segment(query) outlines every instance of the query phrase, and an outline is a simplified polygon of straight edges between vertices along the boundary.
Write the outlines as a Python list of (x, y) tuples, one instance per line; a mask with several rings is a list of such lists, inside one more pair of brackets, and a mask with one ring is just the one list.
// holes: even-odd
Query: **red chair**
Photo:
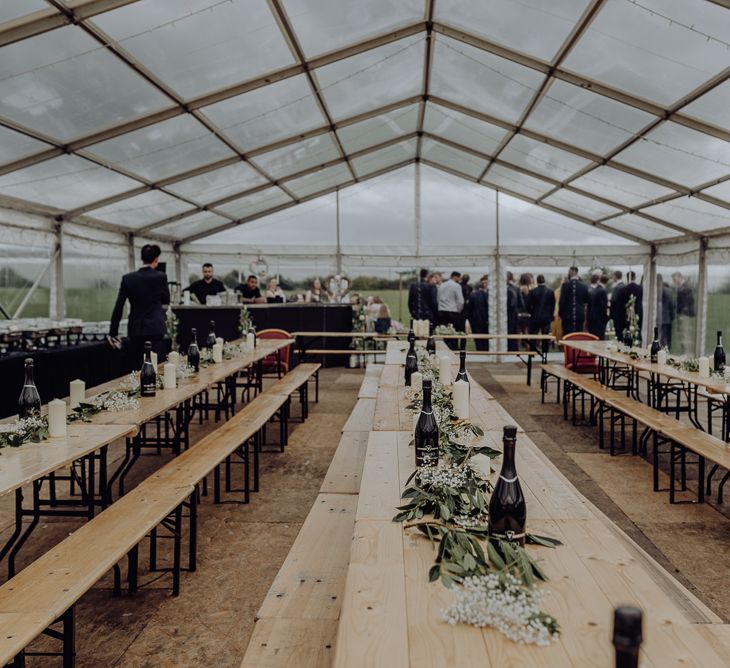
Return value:
[[(569, 369), (577, 373), (588, 374), (595, 374), (598, 370), (595, 357), (586, 353), (578, 351), (567, 346), (564, 346), (564, 366)], [(598, 341), (598, 337), (587, 332), (574, 332), (561, 337), (565, 341)]]
[[(269, 355), (262, 360), (262, 370), (264, 374), (269, 373), (276, 373), (277, 377), (281, 378), (283, 373), (288, 373), (290, 360), (290, 345), (285, 348), (283, 348), (277, 353), (273, 353)], [(288, 339), (293, 338), (291, 334), (285, 330), (271, 328), (273, 329), (264, 329), (257, 333), (257, 339)]]

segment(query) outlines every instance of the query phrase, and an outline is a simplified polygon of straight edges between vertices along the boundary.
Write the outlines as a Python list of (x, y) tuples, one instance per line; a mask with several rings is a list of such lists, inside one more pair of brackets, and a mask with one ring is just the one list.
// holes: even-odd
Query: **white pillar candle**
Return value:
[(710, 370), (709, 362), (709, 358), (705, 356), (701, 356), (698, 361), (699, 365), (699, 376), (702, 378), (708, 378)]
[(59, 399), (54, 399), (48, 403), (48, 425), (50, 438), (62, 438), (66, 436), (66, 420), (67, 414), (66, 403)]
[(158, 365), (158, 354), (153, 351), (150, 353), (151, 357), (151, 362), (154, 368), (157, 369)]
[(667, 361), (667, 351), (662, 349), (657, 352), (657, 364), (660, 365), (666, 365)]
[(423, 374), (417, 371), (411, 374), (411, 386), (412, 390), (417, 391), (422, 391)]
[(190, 292), (186, 290), (186, 291), (183, 292), (183, 304), (187, 306), (188, 305), (190, 305), (191, 301), (191, 299)]
[(419, 325), (420, 336), (423, 337), (427, 337), (428, 333), (428, 324), (427, 326), (428, 321), (424, 319), (425, 320), (420, 320)]
[(80, 403), (85, 402), (85, 382), (79, 379), (75, 379), (69, 383), (69, 404), (72, 409), (78, 407)]
[(455, 413), (458, 419), (469, 419), (469, 383), (463, 380), (458, 380), (453, 387), (453, 400)]
[(449, 356), (443, 356), (439, 358), (439, 379), (442, 385), (450, 385), (452, 381), (452, 377), (451, 360)]
[(221, 337), (217, 337), (216, 339), (216, 343), (220, 345), (221, 347), (222, 348), (224, 344), (224, 339)]
[(255, 338), (253, 333), (249, 332), (246, 336), (246, 349), (249, 351), (253, 351), (255, 346), (254, 344), (255, 342)]
[(215, 343), (212, 348), (212, 358), (214, 363), (222, 363), (222, 345)]
[(163, 376), (163, 389), (167, 390), (176, 389), (176, 365), (170, 362), (169, 362), (164, 365)]
[(469, 460), (469, 465), (478, 473), (480, 477), (486, 480), (490, 479), (491, 469), (491, 462), (490, 458), (483, 454), (475, 454)]
[(176, 351), (172, 351), (168, 354), (167, 358), (168, 362), (169, 363), (175, 366), (178, 366), (180, 362), (180, 356), (178, 352)]

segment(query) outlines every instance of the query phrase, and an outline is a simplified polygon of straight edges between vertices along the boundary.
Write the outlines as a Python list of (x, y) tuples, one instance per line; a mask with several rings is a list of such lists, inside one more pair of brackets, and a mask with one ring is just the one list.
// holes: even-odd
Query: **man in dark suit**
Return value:
[(437, 305), (435, 299), (436, 292), (433, 288), (429, 281), (429, 273), (427, 269), (420, 269), (419, 281), (409, 285), (408, 306), (411, 317), (415, 320), (426, 319), (432, 323), (436, 324)]
[[(469, 322), (471, 326), (472, 333), (477, 334), (489, 334), (489, 304), (488, 281), (488, 274), (481, 277), (478, 287), (470, 293), (469, 300), (465, 308)], [(475, 339), (475, 346), (478, 351), (489, 351), (489, 339)]]
[(126, 274), (122, 277), (117, 299), (113, 310), (108, 338), (111, 345), (117, 348), (122, 347), (118, 335), (119, 326), (125, 302), (129, 300), (128, 332), (131, 367), (136, 369), (141, 366), (145, 341), (151, 341), (153, 351), (163, 355), (163, 338), (166, 331), (165, 314), (163, 307), (171, 302), (166, 275), (157, 270), (161, 251), (158, 245), (148, 245), (142, 247), (141, 257), (144, 266), (137, 271)]
[(636, 273), (630, 270), (627, 274), (627, 284), (623, 289), (623, 298), (625, 305), (624, 310), (626, 311), (630, 297), (634, 295), (635, 301), (634, 306), (638, 321), (638, 334), (641, 339), (643, 319), (643, 290), (642, 286), (636, 283)]
[(579, 271), (577, 267), (570, 267), (568, 275), (568, 279), (561, 288), (559, 304), (559, 313), (562, 323), (564, 335), (575, 332), (585, 331), (585, 324), (586, 308), (588, 300), (588, 287), (579, 280)]
[(617, 340), (622, 341), (626, 327), (626, 300), (623, 294), (625, 286), (622, 279), (623, 275), (620, 270), (616, 270), (613, 274), (614, 283), (610, 301), (610, 317), (613, 322), (615, 333)]
[(657, 321), (660, 331), (660, 344), (671, 349), (672, 341), (672, 328), (675, 317), (675, 309), (674, 296), (669, 286), (664, 282), (661, 274), (657, 274)]
[[(508, 271), (506, 275), (507, 285), (507, 328), (508, 334), (519, 334), (519, 313), (525, 312), (524, 299), (518, 287), (514, 281), (514, 276), (512, 272)], [(517, 351), (519, 348), (519, 340), (508, 339), (507, 351)]]
[[(537, 286), (528, 293), (525, 300), (527, 312), (531, 313), (527, 331), (531, 334), (549, 334), (554, 317), (555, 305), (555, 296), (553, 291), (545, 286), (545, 276), (541, 274), (536, 277)], [(542, 340), (542, 348), (543, 356), (547, 354), (549, 346), (549, 340)], [(535, 342), (531, 342), (531, 349), (536, 350)]]
[(589, 292), (587, 311), (587, 317), (588, 331), (592, 334), (596, 336), (601, 340), (605, 339), (605, 332), (608, 320), (608, 295), (600, 276), (597, 272), (591, 279), (591, 288)]

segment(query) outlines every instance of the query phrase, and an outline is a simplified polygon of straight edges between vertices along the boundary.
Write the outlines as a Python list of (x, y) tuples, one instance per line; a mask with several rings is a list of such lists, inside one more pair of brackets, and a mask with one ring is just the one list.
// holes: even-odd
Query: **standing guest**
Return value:
[(657, 274), (657, 322), (660, 332), (660, 344), (671, 349), (672, 339), (672, 327), (675, 316), (675, 306), (672, 291), (668, 285), (664, 282), (661, 274)]
[[(468, 304), (465, 309), (471, 328), (473, 334), (489, 334), (489, 305), (488, 282), (488, 275), (484, 274), (481, 278), (478, 287), (471, 292)], [(478, 351), (489, 351), (489, 339), (475, 339), (475, 346)]]
[(258, 278), (254, 275), (249, 275), (245, 284), (239, 284), (236, 289), (241, 295), (241, 303), (265, 303), (265, 300), (262, 296), (258, 284)]
[(170, 303), (170, 297), (166, 275), (157, 269), (161, 252), (159, 245), (147, 245), (142, 246), (141, 253), (142, 267), (137, 271), (126, 274), (122, 277), (117, 299), (112, 313), (108, 341), (114, 348), (121, 348), (121, 342), (118, 337), (119, 325), (125, 303), (128, 299), (130, 306), (128, 320), (128, 336), (130, 340), (130, 366), (134, 369), (140, 368), (143, 360), (144, 342), (151, 341), (153, 350), (159, 355), (163, 354), (163, 338), (166, 330), (164, 306)]
[[(453, 271), (449, 280), (441, 284), (438, 289), (438, 317), (440, 325), (451, 325), (456, 329), (458, 329), (460, 318), (464, 305), (464, 300), (460, 282), (461, 273), (457, 271)], [(457, 349), (457, 341), (454, 339), (446, 339), (447, 345), (453, 349)]]
[(388, 306), (381, 299), (374, 328), (376, 333), (383, 334), (387, 334), (391, 326), (391, 318)]
[(613, 288), (610, 299), (610, 317), (613, 322), (616, 338), (622, 341), (626, 325), (625, 301), (623, 296), (623, 292), (625, 285), (622, 280), (623, 274), (619, 269), (613, 272)]
[(427, 319), (432, 323), (436, 323), (437, 305), (435, 298), (436, 294), (428, 280), (429, 273), (427, 269), (420, 269), (419, 280), (410, 285), (408, 297), (408, 307), (411, 317), (415, 320)]
[(462, 275), (460, 282), (465, 303), (465, 307), (468, 304), (470, 296), (474, 289), (469, 285), (470, 275), (466, 273)]
[[(506, 275), (507, 287), (507, 327), (508, 334), (519, 334), (519, 314), (525, 311), (524, 300), (520, 289), (515, 285), (513, 273), (508, 271)], [(508, 351), (517, 351), (519, 347), (518, 340), (508, 339)]]
[(273, 277), (269, 279), (266, 292), (266, 299), (267, 303), (282, 303), (286, 301), (286, 296), (279, 286), (276, 278)]
[[(540, 273), (537, 277), (537, 286), (528, 292), (525, 302), (527, 311), (530, 315), (529, 326), (529, 334), (549, 334), (550, 332), (555, 310), (555, 293), (545, 285), (545, 276)], [(549, 346), (549, 340), (542, 340), (542, 350), (543, 356), (547, 354)], [(537, 350), (533, 341), (530, 344), (532, 350)]]
[(217, 295), (225, 291), (225, 286), (222, 281), (214, 278), (214, 266), (210, 263), (206, 263), (202, 265), (202, 279), (193, 282), (186, 288), (197, 300), (201, 304), (206, 304), (207, 297)]
[(591, 278), (591, 288), (589, 289), (587, 313), (588, 332), (596, 336), (601, 340), (605, 340), (605, 332), (608, 321), (608, 296), (600, 274), (594, 273)]
[(559, 312), (562, 322), (564, 336), (574, 332), (585, 331), (586, 307), (588, 299), (588, 287), (580, 281), (578, 268), (574, 266), (569, 268), (568, 281), (562, 286), (561, 291), (559, 305)]
[(678, 271), (672, 274), (672, 279), (676, 289), (676, 315), (678, 323), (678, 327), (680, 350), (681, 354), (689, 355), (693, 354), (692, 335), (692, 319), (695, 315), (694, 295), (692, 290), (681, 273)]
[(639, 337), (641, 337), (642, 326), (643, 322), (643, 290), (642, 286), (636, 283), (636, 275), (634, 271), (628, 271), (626, 276), (627, 278), (627, 284), (623, 289), (623, 297), (625, 305), (624, 311), (628, 305), (629, 297), (634, 296), (635, 298), (635, 310), (638, 320), (638, 327)]
[(312, 285), (305, 295), (304, 300), (307, 303), (329, 303), (329, 295), (326, 291), (322, 289), (322, 285), (320, 279), (314, 279)]

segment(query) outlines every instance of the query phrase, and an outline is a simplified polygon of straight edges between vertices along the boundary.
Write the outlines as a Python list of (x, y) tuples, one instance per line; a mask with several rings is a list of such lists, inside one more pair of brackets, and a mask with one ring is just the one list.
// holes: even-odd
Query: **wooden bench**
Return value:
[(675, 503), (676, 464), (680, 463), (680, 475), (681, 489), (686, 491), (686, 455), (688, 450), (697, 456), (698, 476), (698, 501), (703, 503), (705, 496), (705, 463), (707, 459), (716, 465), (730, 470), (730, 449), (724, 441), (693, 426), (688, 425), (621, 392), (605, 387), (592, 378), (574, 372), (560, 365), (541, 365), (542, 374), (561, 379), (564, 384), (563, 401), (565, 418), (567, 419), (567, 404), (571, 396), (573, 409), (573, 423), (576, 423), (576, 403), (578, 394), (591, 396), (591, 423), (597, 414), (599, 429), (599, 447), (604, 448), (604, 417), (608, 408), (608, 418), (611, 432), (609, 438), (610, 454), (614, 454), (614, 436), (615, 412), (621, 417), (621, 438), (625, 448), (625, 438), (623, 418), (627, 417), (632, 420), (632, 453), (637, 454), (639, 443), (636, 426), (641, 423), (646, 429), (640, 440), (642, 454), (648, 454), (648, 439), (652, 440), (653, 491), (659, 491), (659, 457), (662, 445), (669, 444), (670, 468), (670, 503)]
[[(256, 621), (241, 668), (283, 667), (316, 668), (330, 665), (333, 659), (340, 611), (349, 561), (359, 492), (369, 432), (373, 425), (374, 397), (359, 400), (348, 422), (354, 429), (345, 427), (320, 491), (284, 563), (275, 578), (257, 614)], [(371, 386), (373, 378), (378, 379), (383, 368), (369, 365), (360, 390)]]
[(319, 372), (322, 365), (318, 363), (301, 363), (282, 378), (275, 382), (271, 387), (267, 388), (267, 393), (282, 395), (289, 397), (295, 392), (299, 391), (300, 404), (301, 408), (301, 420), (303, 421), (308, 417), (309, 391), (308, 387), (310, 379), (314, 378), (315, 386), (315, 402), (319, 402)]
[[(127, 579), (130, 594), (137, 590), (139, 544), (148, 534), (150, 538), (150, 570), (160, 570), (157, 565), (157, 535), (160, 525), (173, 536), (172, 595), (179, 594), (184, 517), (189, 520), (188, 571), (196, 568), (198, 484), (214, 471), (215, 503), (221, 501), (220, 466), (226, 464), (226, 491), (230, 491), (230, 467), (232, 454), (239, 453), (245, 466), (244, 503), (250, 499), (248, 444), (253, 441), (254, 465), (254, 491), (258, 490), (258, 451), (265, 442), (265, 425), (278, 414), (280, 422), (280, 442), (282, 450), (287, 438), (285, 405), (289, 399), (288, 395), (265, 392), (258, 395), (227, 422), (146, 479), (135, 488), (31, 564), (0, 588), (0, 627), (5, 616), (8, 632), (0, 638), (0, 659), (4, 663), (15, 659), (16, 665), (23, 665), (25, 646), (43, 632), (62, 641), (64, 668), (74, 664), (74, 605), (110, 568), (115, 570), (115, 593), (121, 592), (121, 573), (118, 563), (126, 557), (128, 561)], [(57, 623), (62, 625), (61, 631), (50, 628)]]

